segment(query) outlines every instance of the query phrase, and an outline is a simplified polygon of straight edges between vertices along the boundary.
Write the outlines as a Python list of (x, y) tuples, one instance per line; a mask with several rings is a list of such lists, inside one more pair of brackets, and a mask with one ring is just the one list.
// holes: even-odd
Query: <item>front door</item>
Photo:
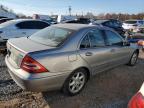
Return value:
[(93, 74), (95, 74), (99, 72), (103, 71), (111, 67), (112, 66), (111, 62), (112, 64), (112, 56), (111, 51), (105, 44), (105, 40), (103, 34), (101, 30), (95, 29), (97, 30), (90, 30), (83, 39), (81, 43), (79, 53), (82, 58), (88, 63), (92, 70)]
[(131, 51), (130, 50), (129, 46), (124, 45), (123, 42), (123, 38), (118, 34), (114, 32), (109, 30), (105, 30), (106, 42), (107, 44), (106, 45), (108, 49), (111, 49), (112, 61), (113, 61), (115, 65), (126, 63), (127, 63), (130, 58), (130, 56), (129, 56)]

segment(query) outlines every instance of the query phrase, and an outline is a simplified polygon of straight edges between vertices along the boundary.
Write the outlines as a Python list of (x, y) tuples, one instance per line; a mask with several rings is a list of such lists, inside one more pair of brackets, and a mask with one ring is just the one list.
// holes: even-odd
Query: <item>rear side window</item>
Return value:
[(89, 48), (90, 48), (90, 44), (89, 37), (87, 36), (85, 36), (81, 43), (80, 48), (80, 49)]
[(97, 29), (98, 30), (92, 30), (87, 34), (89, 37), (91, 45), (91, 47), (100, 47), (105, 46), (105, 42), (101, 31)]
[(67, 38), (69, 38), (72, 34), (73, 33), (75, 32), (72, 30), (67, 29), (63, 28), (53, 27), (51, 26), (46, 28), (42, 30), (39, 30), (41, 31), (35, 33), (28, 38), (36, 42), (46, 45), (50, 46), (57, 47), (65, 42)]
[(105, 41), (103, 36), (102, 31), (97, 29), (98, 30), (90, 30), (86, 35), (82, 41), (80, 45), (80, 47), (81, 49), (86, 48), (90, 48), (101, 47), (105, 46)]
[(16, 27), (18, 27), (20, 29), (42, 29), (49, 26), (49, 24), (44, 22), (38, 21), (23, 21), (25, 22), (21, 22), (17, 24), (16, 23)]
[(107, 43), (108, 46), (116, 45), (121, 46), (123, 43), (122, 38), (117, 34), (111, 31), (107, 30), (105, 31)]

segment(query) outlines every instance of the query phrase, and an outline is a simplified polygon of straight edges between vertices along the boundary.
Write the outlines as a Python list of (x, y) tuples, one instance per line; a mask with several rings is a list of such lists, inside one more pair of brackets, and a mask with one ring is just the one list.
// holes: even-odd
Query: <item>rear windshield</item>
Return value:
[(130, 24), (136, 24), (138, 22), (136, 21), (125, 21), (125, 23)]
[(56, 47), (62, 44), (74, 31), (72, 30), (67, 29), (63, 28), (53, 27), (48, 27), (44, 29), (39, 31), (39, 32), (36, 33), (30, 36), (29, 39), (30, 39), (36, 42), (46, 45)]

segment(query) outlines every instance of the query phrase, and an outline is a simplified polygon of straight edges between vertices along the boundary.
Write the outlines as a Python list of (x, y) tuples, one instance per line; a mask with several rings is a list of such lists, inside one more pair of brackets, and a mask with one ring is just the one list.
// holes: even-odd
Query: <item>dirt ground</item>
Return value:
[(85, 88), (80, 94), (76, 96), (70, 97), (64, 95), (59, 91), (58, 91), (39, 93), (24, 91), (18, 87), (8, 74), (7, 69), (4, 62), (4, 57), (0, 55), (0, 108), (126, 108), (129, 100), (139, 89), (142, 84), (144, 80), (144, 53), (141, 52), (139, 58), (138, 63), (136, 66), (132, 67), (126, 66), (128, 65), (123, 65), (99, 74), (90, 79)]

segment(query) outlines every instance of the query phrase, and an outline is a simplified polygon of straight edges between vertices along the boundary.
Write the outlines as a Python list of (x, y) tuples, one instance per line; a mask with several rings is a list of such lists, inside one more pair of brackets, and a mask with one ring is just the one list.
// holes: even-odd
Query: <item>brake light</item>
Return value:
[(27, 54), (22, 61), (21, 66), (20, 67), (24, 70), (30, 73), (39, 73), (48, 72), (48, 70), (43, 66), (35, 60), (29, 56)]
[(143, 96), (139, 91), (130, 101), (128, 105), (128, 108), (144, 108), (144, 97)]

